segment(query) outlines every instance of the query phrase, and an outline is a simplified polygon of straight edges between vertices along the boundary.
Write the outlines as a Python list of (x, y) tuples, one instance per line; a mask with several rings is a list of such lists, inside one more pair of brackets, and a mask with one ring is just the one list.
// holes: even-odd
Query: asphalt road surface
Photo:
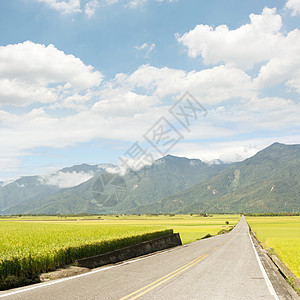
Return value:
[(263, 267), (249, 235), (248, 226), (243, 216), (240, 222), (230, 233), (203, 240), (151, 255), (114, 265), (98, 268), (88, 273), (64, 279), (12, 290), (0, 293), (0, 299), (16, 299), (29, 300), (41, 299), (45, 300), (76, 299), (181, 299), (228, 299), (232, 300), (237, 299), (293, 299), (281, 289), (281, 282), (270, 282), (267, 273)]

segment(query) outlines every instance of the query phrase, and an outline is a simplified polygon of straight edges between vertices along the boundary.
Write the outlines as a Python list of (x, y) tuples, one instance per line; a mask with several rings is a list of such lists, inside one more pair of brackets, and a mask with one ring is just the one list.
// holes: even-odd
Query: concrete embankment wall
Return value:
[(125, 260), (144, 255), (170, 248), (177, 246), (182, 245), (179, 233), (174, 234), (141, 243), (136, 245), (131, 246), (110, 252), (103, 254), (78, 260), (78, 265), (82, 267), (86, 267), (91, 268), (99, 267), (107, 264), (116, 263)]

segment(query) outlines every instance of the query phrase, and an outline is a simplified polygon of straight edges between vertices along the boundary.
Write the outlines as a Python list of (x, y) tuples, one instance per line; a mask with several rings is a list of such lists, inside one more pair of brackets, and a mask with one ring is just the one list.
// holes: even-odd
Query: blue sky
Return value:
[[(145, 133), (163, 116), (185, 137), (168, 151), (172, 154), (209, 161), (220, 159), (226, 162), (244, 159), (276, 141), (291, 144), (300, 143), (299, 95), (300, 91), (300, 0), (278, 1), (260, 1), (138, 0), (12, 0), (0, 2), (0, 144), (0, 179), (13, 178), (26, 175), (42, 174), (70, 165), (84, 163), (95, 164), (105, 162), (119, 163), (119, 158), (137, 141), (155, 157), (162, 156), (144, 138)], [(209, 112), (205, 117), (200, 115), (186, 131), (170, 113), (168, 109), (188, 91)]]

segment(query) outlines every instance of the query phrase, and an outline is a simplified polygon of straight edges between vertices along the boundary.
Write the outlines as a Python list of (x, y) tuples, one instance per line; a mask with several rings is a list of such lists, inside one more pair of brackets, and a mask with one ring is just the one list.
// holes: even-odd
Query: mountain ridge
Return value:
[[(93, 177), (77, 186), (58, 190), (46, 197), (37, 198), (24, 202), (4, 210), (4, 213), (12, 214), (27, 213), (77, 213), (81, 212), (92, 213), (118, 213), (141, 205), (150, 203), (165, 196), (182, 190), (192, 185), (197, 182), (211, 177), (218, 173), (222, 169), (226, 168), (226, 165), (209, 165), (197, 159), (190, 159), (168, 155), (159, 159), (151, 166), (145, 166), (142, 170), (135, 172), (127, 172), (124, 177), (128, 194), (122, 202), (115, 207), (103, 207), (95, 199), (93, 193), (93, 185), (99, 174)], [(74, 171), (73, 167), (63, 169)], [(86, 168), (85, 164), (82, 168)]]
[(192, 187), (180, 193), (170, 195), (150, 205), (129, 211), (129, 213), (139, 213), (146, 210), (153, 213), (164, 212), (182, 213), (195, 212), (205, 212), (209, 211), (216, 212), (269, 212), (292, 211), (300, 211), (300, 145), (287, 145), (275, 143), (242, 162), (235, 163), (206, 182), (196, 184)]
[[(36, 213), (50, 214), (61, 213), (182, 213), (223, 212), (263, 212), (300, 211), (300, 145), (288, 145), (275, 143), (243, 161), (229, 164), (210, 164), (197, 159), (167, 155), (159, 159), (151, 166), (147, 166), (136, 172), (128, 172), (123, 176), (111, 174), (107, 176), (119, 176), (119, 182), (123, 180), (126, 184), (126, 195), (113, 206), (105, 206), (95, 195), (93, 191), (95, 184), (103, 174), (107, 174), (106, 168), (118, 168), (110, 164), (103, 164), (93, 165), (83, 164), (65, 168), (57, 172), (59, 176), (47, 182), (53, 182), (75, 175), (80, 176), (90, 173), (86, 180), (75, 186), (63, 188), (53, 185), (42, 184), (39, 176), (24, 177), (0, 188), (0, 214)], [(17, 195), (15, 200), (12, 195)], [(111, 186), (109, 192), (113, 191)]]

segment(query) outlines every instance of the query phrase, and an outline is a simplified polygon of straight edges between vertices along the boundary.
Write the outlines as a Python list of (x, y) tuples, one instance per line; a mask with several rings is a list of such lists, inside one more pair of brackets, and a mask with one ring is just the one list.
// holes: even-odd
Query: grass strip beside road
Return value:
[(246, 217), (247, 221), (250, 226), (252, 231), (256, 234), (257, 239), (261, 242), (262, 246), (266, 249), (272, 254), (274, 254), (300, 279), (300, 216), (280, 216), (268, 217), (262, 216), (260, 217)]

